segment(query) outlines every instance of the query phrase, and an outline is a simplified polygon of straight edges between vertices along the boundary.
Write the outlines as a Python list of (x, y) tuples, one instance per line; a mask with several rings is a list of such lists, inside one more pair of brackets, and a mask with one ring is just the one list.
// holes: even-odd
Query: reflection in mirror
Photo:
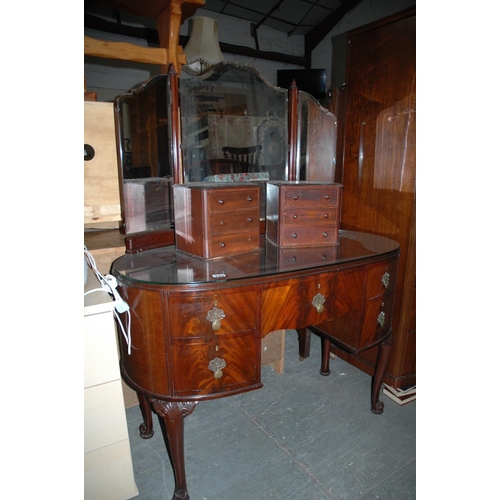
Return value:
[(218, 180), (241, 180), (248, 179), (264, 181), (269, 179), (282, 180), (286, 179), (288, 174), (287, 121), (288, 92), (269, 83), (251, 66), (226, 62), (216, 65), (210, 72), (198, 77), (181, 77), (179, 81), (181, 113), (182, 145), (182, 156), (185, 182), (192, 182)]
[(122, 216), (122, 229), (126, 234), (145, 231), (171, 228), (173, 224), (172, 208), (170, 190), (172, 175), (170, 116), (170, 84), (168, 75), (160, 75), (149, 80), (138, 88), (118, 97), (115, 102), (115, 115), (120, 182), (121, 186), (120, 192)]
[(297, 159), (299, 171), (297, 178), (301, 180), (334, 182), (336, 162), (337, 120), (334, 114), (322, 107), (314, 97), (307, 93), (299, 90), (298, 118)]

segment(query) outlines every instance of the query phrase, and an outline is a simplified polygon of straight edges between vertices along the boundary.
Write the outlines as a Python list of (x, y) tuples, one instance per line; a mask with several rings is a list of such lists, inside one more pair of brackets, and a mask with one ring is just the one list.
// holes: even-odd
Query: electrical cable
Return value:
[[(94, 273), (102, 288), (89, 290), (84, 292), (84, 296), (94, 292), (103, 291), (113, 296), (114, 302), (114, 315), (119, 325), (128, 347), (128, 353), (130, 356), (132, 343), (131, 336), (131, 320), (130, 309), (128, 305), (119, 294), (117, 288), (117, 282), (115, 277), (111, 275), (102, 275), (98, 269), (94, 258), (84, 244), (84, 254), (87, 260), (87, 263)], [(126, 329), (124, 326), (120, 317), (120, 313), (126, 313), (127, 313)]]

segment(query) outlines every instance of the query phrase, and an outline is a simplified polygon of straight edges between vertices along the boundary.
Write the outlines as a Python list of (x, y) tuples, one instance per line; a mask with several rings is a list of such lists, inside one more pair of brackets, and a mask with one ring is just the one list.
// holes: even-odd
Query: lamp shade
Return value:
[(203, 74), (216, 64), (224, 60), (224, 58), (220, 49), (218, 39), (218, 23), (213, 19), (205, 17), (194, 17), (192, 20), (192, 27), (190, 37), (184, 51), (187, 61), (183, 68), (188, 74), (195, 75)]

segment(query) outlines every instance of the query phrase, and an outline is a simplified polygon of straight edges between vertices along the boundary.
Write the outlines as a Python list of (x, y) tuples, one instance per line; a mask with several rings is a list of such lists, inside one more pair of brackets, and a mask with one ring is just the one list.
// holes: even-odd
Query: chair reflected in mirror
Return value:
[(261, 144), (248, 147), (232, 147), (226, 146), (222, 148), (225, 160), (226, 159), (234, 161), (234, 169), (232, 173), (241, 173), (256, 172), (260, 171), (259, 162), (260, 153), (262, 149)]

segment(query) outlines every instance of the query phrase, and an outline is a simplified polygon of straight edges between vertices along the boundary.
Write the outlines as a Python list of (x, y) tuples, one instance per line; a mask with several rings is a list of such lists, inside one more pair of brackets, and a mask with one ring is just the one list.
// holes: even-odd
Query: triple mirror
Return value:
[[(175, 72), (154, 77), (135, 89), (118, 97), (115, 102), (115, 109), (122, 215), (122, 230), (125, 234), (173, 228), (173, 219), (171, 193), (171, 183), (252, 181), (261, 183), (264, 194), (266, 180), (309, 180), (334, 182), (337, 123), (335, 116), (324, 108), (310, 95), (297, 89), (293, 92), (270, 84), (251, 66), (224, 62), (217, 65), (204, 75), (179, 77)], [(265, 218), (265, 194), (262, 198), (261, 218)]]

